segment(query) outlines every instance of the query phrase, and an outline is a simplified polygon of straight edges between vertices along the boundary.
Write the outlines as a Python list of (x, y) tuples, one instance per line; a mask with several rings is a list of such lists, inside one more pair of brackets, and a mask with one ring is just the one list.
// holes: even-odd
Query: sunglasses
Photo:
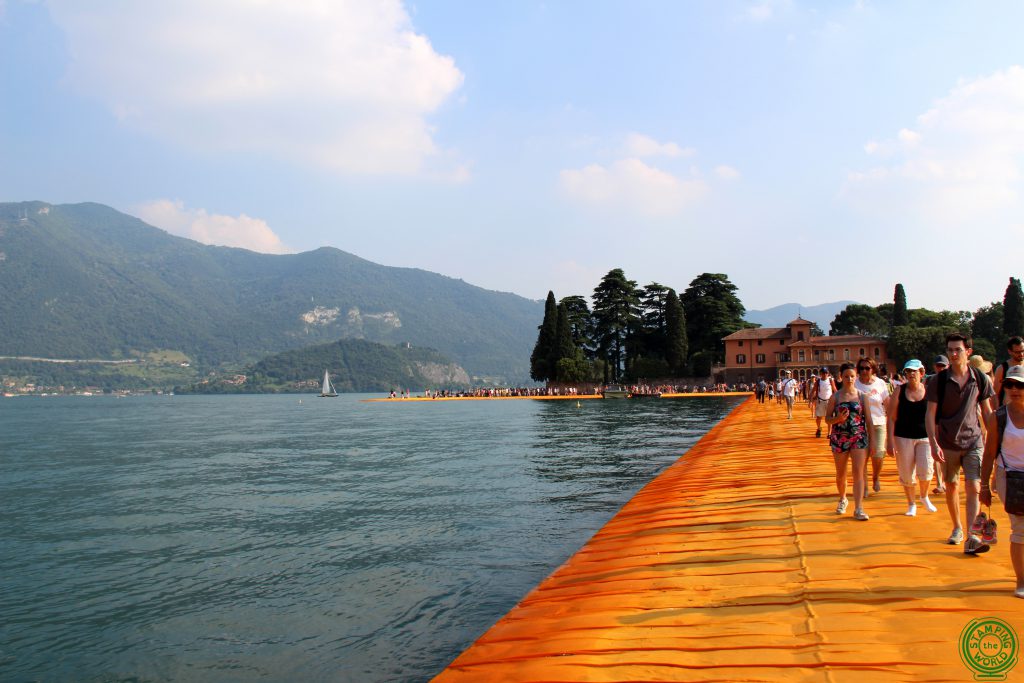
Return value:
[(1011, 380), (1003, 382), (1003, 387), (1009, 390), (1015, 389), (1018, 390), (1024, 389), (1024, 383), (1019, 382)]
[(859, 372), (869, 371), (871, 370), (870, 366), (861, 366), (857, 368), (858, 373)]

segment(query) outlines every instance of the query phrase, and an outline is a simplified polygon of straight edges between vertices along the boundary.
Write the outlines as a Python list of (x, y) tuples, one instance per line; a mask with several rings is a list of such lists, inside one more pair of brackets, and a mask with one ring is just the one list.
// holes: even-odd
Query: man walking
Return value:
[(781, 393), (784, 398), (787, 410), (787, 419), (792, 419), (793, 407), (796, 395), (798, 384), (796, 380), (792, 378), (792, 374), (790, 370), (784, 370), (784, 378), (781, 385)]
[(1005, 393), (1002, 385), (1008, 370), (1011, 367), (1024, 365), (1024, 339), (1019, 336), (1013, 336), (1007, 342), (1008, 360), (1001, 363), (995, 371), (994, 390), (997, 396), (995, 403), (995, 408), (1003, 405), (1005, 397)]
[(836, 386), (827, 367), (820, 368), (820, 379), (808, 379), (813, 382), (811, 396), (813, 414), (816, 420), (816, 432), (815, 437), (821, 437), (821, 424), (822, 420), (826, 415), (826, 410), (829, 400), (836, 391)]
[[(950, 360), (949, 368), (935, 375), (928, 384), (926, 392), (927, 410), (925, 424), (934, 459), (944, 465), (943, 479), (946, 485), (946, 503), (954, 527), (947, 543), (955, 545), (965, 540), (959, 507), (959, 472), (963, 469), (967, 506), (967, 520), (975, 521), (980, 509), (981, 458), (984, 444), (979, 417), (979, 406), (984, 419), (992, 412), (991, 400), (995, 394), (987, 376), (969, 367), (968, 359), (972, 351), (972, 342), (969, 337), (956, 333), (946, 337), (946, 354)], [(964, 548), (964, 553), (971, 554), (988, 551), (988, 546), (972, 533)]]

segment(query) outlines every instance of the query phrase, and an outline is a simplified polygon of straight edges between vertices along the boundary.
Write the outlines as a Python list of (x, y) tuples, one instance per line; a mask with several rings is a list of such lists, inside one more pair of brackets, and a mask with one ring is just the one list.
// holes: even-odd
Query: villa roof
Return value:
[(752, 329), (745, 329), (739, 330), (723, 338), (723, 340), (787, 339), (791, 336), (788, 328), (756, 328)]
[(796, 324), (807, 325), (811, 325), (813, 322), (803, 319), (798, 314), (798, 317), (786, 324), (789, 326)]

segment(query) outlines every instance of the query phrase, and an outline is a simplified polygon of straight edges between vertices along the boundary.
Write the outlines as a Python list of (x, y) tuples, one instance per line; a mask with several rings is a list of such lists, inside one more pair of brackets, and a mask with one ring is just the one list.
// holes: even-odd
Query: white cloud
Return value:
[(770, 20), (782, 11), (790, 9), (792, 4), (791, 0), (763, 0), (748, 6), (744, 15), (746, 19), (756, 22), (762, 22)]
[(724, 180), (734, 180), (740, 178), (740, 172), (735, 168), (731, 166), (722, 164), (724, 165), (718, 165), (714, 170), (716, 176)]
[(427, 37), (414, 31), (401, 1), (315, 0), (185, 0), (163, 3), (144, 2), (49, 0), (50, 14), (67, 35), (71, 58), (67, 79), (78, 89), (103, 101), (122, 121), (163, 138), (204, 150), (253, 152), (352, 173), (418, 173), (439, 155), (427, 117), (452, 97), (464, 79), (452, 58), (436, 53)]
[(572, 199), (583, 204), (596, 207), (621, 208), (648, 216), (667, 216), (676, 215), (687, 206), (697, 201), (707, 193), (707, 184), (693, 173), (690, 178), (680, 178), (670, 173), (648, 165), (635, 157), (616, 161), (608, 166), (592, 164), (578, 170), (563, 170), (560, 174), (560, 184), (563, 192)]
[(861, 210), (894, 216), (908, 225), (979, 226), (998, 228), (1018, 223), (1024, 208), (1024, 67), (1014, 66), (988, 76), (961, 82), (918, 118), (914, 127), (901, 129), (894, 140), (869, 143), (864, 149), (883, 163), (849, 174), (841, 194)]
[(656, 156), (675, 157), (686, 157), (693, 156), (696, 151), (692, 148), (683, 148), (674, 142), (660, 143), (651, 137), (634, 132), (627, 135), (625, 143), (626, 156), (639, 158)]
[(263, 253), (279, 254), (291, 252), (271, 229), (265, 221), (242, 214), (236, 217), (209, 213), (203, 209), (186, 209), (182, 201), (162, 199), (147, 202), (137, 207), (134, 212), (141, 220), (170, 233), (207, 244), (242, 248)]

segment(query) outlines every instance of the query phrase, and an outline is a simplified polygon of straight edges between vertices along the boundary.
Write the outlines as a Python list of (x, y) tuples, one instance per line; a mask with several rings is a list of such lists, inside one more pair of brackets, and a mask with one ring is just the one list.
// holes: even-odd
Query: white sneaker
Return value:
[(922, 503), (926, 509), (930, 512), (936, 512), (937, 510), (936, 505), (935, 507), (927, 496), (922, 499)]
[(904, 515), (910, 517), (916, 516), (917, 509), (916, 504), (910, 504), (907, 510)]

